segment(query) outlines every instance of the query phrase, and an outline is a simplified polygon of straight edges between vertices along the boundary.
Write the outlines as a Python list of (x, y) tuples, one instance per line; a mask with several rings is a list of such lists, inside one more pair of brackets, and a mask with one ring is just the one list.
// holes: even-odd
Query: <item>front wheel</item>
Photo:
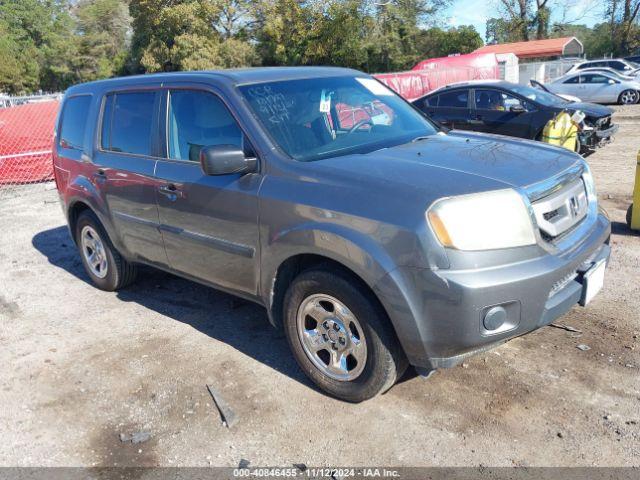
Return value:
[(623, 105), (628, 105), (637, 103), (639, 99), (639, 94), (637, 91), (629, 89), (622, 92), (619, 97), (619, 103)]
[(285, 297), (285, 310), (284, 325), (287, 339), (298, 364), (309, 378), (322, 389), (334, 397), (351, 402), (361, 402), (389, 389), (402, 374), (408, 365), (386, 313), (371, 294), (363, 289), (357, 281), (342, 272), (328, 268), (309, 270), (296, 277), (290, 286)]

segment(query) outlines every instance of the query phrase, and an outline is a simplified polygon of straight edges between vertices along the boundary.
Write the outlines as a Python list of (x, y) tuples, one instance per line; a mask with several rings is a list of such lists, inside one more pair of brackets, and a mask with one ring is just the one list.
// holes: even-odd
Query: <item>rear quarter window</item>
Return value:
[(60, 147), (69, 148), (82, 149), (83, 145), (91, 99), (91, 95), (82, 95), (69, 98), (65, 101), (61, 115), (61, 122), (59, 138)]

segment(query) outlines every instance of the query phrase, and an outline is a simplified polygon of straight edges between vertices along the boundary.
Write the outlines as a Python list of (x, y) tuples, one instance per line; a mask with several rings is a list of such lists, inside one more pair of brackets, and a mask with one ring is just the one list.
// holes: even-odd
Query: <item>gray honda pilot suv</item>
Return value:
[(101, 81), (74, 86), (66, 92), (57, 124), (54, 151), (55, 176), (63, 208), (88, 276), (99, 289), (114, 291), (134, 281), (137, 264), (150, 265), (264, 305), (271, 323), (284, 330), (294, 356), (303, 371), (322, 389), (341, 399), (358, 403), (390, 388), (410, 364), (425, 375), (550, 323), (577, 304), (586, 305), (601, 288), (609, 252), (610, 222), (599, 209), (590, 169), (581, 157), (566, 150), (534, 142), (476, 133), (446, 132), (374, 78), (346, 68), (270, 68), (149, 75)]

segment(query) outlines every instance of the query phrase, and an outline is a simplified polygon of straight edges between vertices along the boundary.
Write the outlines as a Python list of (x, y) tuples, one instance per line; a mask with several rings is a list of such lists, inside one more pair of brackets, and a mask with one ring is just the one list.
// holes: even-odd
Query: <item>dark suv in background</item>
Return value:
[(284, 329), (293, 354), (302, 370), (322, 389), (343, 400), (362, 401), (390, 388), (410, 363), (423, 374), (459, 363), (469, 356), (552, 322), (578, 303), (585, 306), (601, 288), (609, 252), (610, 224), (598, 207), (592, 176), (584, 159), (568, 151), (533, 142), (468, 133), (445, 133), (380, 82), (361, 72), (334, 68), (275, 68), (149, 75), (80, 84), (66, 91), (57, 125), (54, 149), (55, 176), (63, 209), (89, 279), (102, 290), (119, 290), (134, 280), (138, 264), (150, 265), (263, 304), (273, 325)]

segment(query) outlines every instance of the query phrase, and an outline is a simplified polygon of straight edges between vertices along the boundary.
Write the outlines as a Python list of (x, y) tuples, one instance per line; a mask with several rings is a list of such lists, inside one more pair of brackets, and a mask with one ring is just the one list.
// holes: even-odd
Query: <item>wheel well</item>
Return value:
[(301, 254), (289, 258), (282, 263), (278, 269), (273, 284), (273, 288), (271, 304), (271, 317), (273, 322), (276, 326), (281, 327), (284, 308), (284, 297), (289, 286), (298, 274), (306, 270), (319, 267), (330, 270), (347, 277), (358, 284), (358, 287), (375, 301), (386, 314), (386, 311), (377, 297), (369, 285), (358, 275), (353, 271), (339, 262), (324, 256), (312, 254)]
[(75, 233), (77, 221), (81, 213), (87, 210), (91, 210), (89, 206), (83, 202), (77, 200), (70, 208), (68, 212), (68, 222), (72, 237), (75, 243)]

